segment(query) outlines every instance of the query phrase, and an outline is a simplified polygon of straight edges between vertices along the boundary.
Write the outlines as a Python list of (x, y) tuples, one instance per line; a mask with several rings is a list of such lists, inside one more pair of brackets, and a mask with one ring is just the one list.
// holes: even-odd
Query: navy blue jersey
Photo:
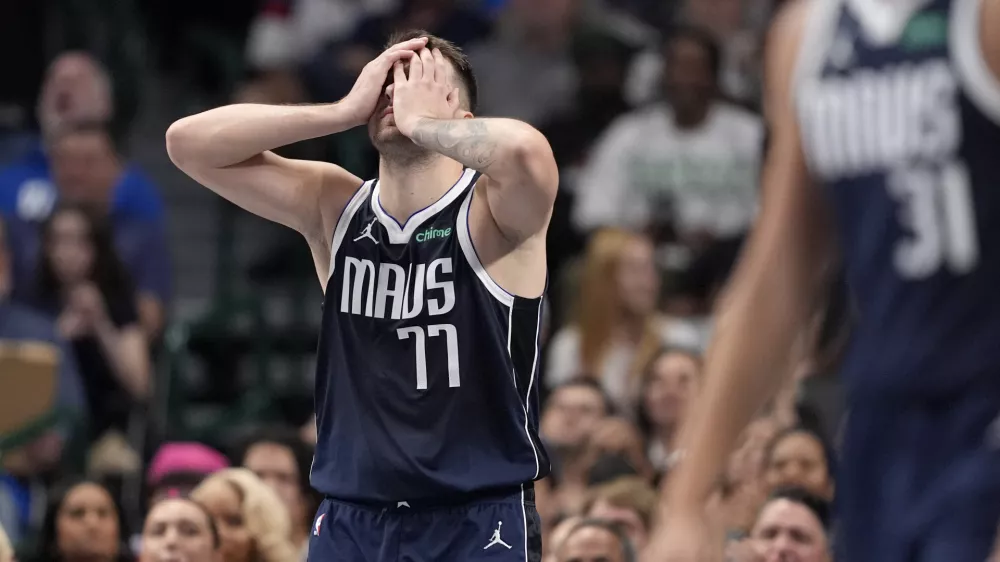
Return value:
[(811, 174), (823, 187), (832, 209), (848, 280), (860, 314), (845, 365), (845, 376), (853, 390), (910, 394), (959, 390), (982, 376), (1000, 376), (1000, 263), (1000, 85), (987, 68), (979, 42), (979, 0), (880, 1), (872, 0), (818, 0), (812, 4), (796, 75), (795, 95), (804, 149)]
[(526, 299), (509, 294), (491, 279), (480, 262), (470, 239), (468, 216), (479, 173), (466, 169), (459, 181), (439, 200), (400, 225), (379, 206), (379, 182), (366, 181), (346, 206), (333, 237), (331, 267), (325, 299), (316, 378), (318, 441), (311, 478), (314, 488), (328, 496), (351, 501), (378, 502), (455, 498), (465, 494), (518, 486), (547, 475), (550, 463), (538, 438), (538, 362), (542, 298)]

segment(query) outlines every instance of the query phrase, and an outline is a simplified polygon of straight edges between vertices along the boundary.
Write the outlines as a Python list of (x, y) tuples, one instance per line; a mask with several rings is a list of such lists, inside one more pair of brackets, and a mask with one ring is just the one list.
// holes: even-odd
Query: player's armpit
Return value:
[(496, 118), (447, 119), (422, 119), (413, 132), (413, 140), (422, 147), (438, 152), (486, 175), (487, 197), (492, 215), (503, 236), (516, 243), (544, 231), (549, 221), (558, 185), (558, 171), (551, 148), (543, 135), (528, 124), (516, 120)]

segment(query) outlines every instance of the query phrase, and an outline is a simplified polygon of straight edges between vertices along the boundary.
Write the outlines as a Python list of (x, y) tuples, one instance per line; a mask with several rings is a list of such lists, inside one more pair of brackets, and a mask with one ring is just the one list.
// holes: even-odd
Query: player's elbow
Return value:
[(511, 156), (513, 172), (519, 176), (520, 183), (537, 187), (550, 201), (554, 201), (559, 183), (558, 168), (556, 164), (552, 150), (546, 138), (537, 129), (526, 127), (512, 139)]
[(195, 133), (188, 118), (184, 118), (173, 123), (166, 131), (165, 140), (167, 153), (171, 161), (180, 168), (183, 169), (191, 164), (197, 151), (196, 147), (198, 143), (197, 135)]

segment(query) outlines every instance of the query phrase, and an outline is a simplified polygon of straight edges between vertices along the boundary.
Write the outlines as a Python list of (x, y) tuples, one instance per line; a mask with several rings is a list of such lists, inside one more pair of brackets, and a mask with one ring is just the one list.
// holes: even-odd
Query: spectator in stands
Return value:
[(58, 368), (57, 403), (70, 418), (85, 418), (86, 401), (82, 383), (77, 368), (75, 356), (66, 341), (57, 332), (54, 320), (24, 305), (11, 300), (12, 278), (11, 261), (4, 220), (0, 217), (0, 342), (7, 341), (21, 342), (28, 341), (51, 346), (58, 357)]
[(613, 406), (597, 383), (589, 379), (580, 378), (565, 382), (553, 389), (545, 403), (540, 422), (540, 434), (551, 457), (552, 473), (550, 480), (552, 484), (557, 513), (573, 513), (584, 499), (588, 484), (588, 474), (593, 460), (589, 440), (600, 424), (611, 413)]
[(173, 493), (186, 495), (199, 485), (205, 477), (218, 471), (229, 467), (229, 461), (223, 454), (203, 444), (194, 442), (170, 442), (162, 445), (150, 460), (146, 475), (146, 485), (148, 490), (149, 504), (151, 505)]
[(151, 386), (151, 368), (146, 339), (139, 324), (134, 289), (113, 248), (107, 224), (94, 213), (81, 206), (65, 206), (55, 211), (43, 227), (42, 242), (34, 301), (38, 307), (58, 317), (57, 325), (60, 335), (71, 342), (78, 362), (89, 404), (92, 435), (97, 436), (111, 430), (124, 434), (134, 407), (145, 402), (149, 395)]
[(799, 487), (818, 497), (828, 500), (833, 500), (834, 489), (833, 450), (820, 435), (809, 429), (802, 427), (792, 427), (778, 433), (766, 447), (762, 475), (767, 493), (786, 487)]
[(94, 481), (83, 481), (59, 489), (53, 494), (47, 508), (38, 543), (40, 548), (38, 562), (125, 562), (131, 559), (122, 539), (126, 526), (120, 511), (108, 489)]
[(681, 425), (687, 414), (688, 408), (700, 389), (702, 364), (701, 356), (696, 352), (679, 348), (663, 348), (650, 362), (644, 372), (641, 386), (638, 422), (646, 438), (648, 458), (657, 472), (663, 473), (669, 470), (679, 459), (676, 443)]
[[(593, 32), (580, 32), (574, 38), (572, 44), (574, 64), (580, 78), (579, 88), (570, 108), (553, 116), (547, 116), (540, 130), (549, 141), (559, 168), (560, 185), (546, 240), (549, 272), (551, 276), (558, 279), (563, 264), (581, 251), (585, 241), (572, 223), (571, 215), (579, 170), (585, 163), (594, 142), (612, 121), (628, 109), (622, 94), (622, 81), (632, 50), (625, 42), (605, 34)], [(562, 303), (559, 297), (550, 297), (548, 302)]]
[(662, 345), (691, 345), (696, 337), (684, 324), (669, 322), (657, 314), (656, 306), (660, 288), (660, 277), (654, 259), (654, 248), (650, 239), (640, 234), (618, 229), (606, 229), (594, 234), (587, 247), (573, 323), (555, 333), (549, 348), (545, 382), (550, 387), (578, 376), (591, 377), (602, 385), (621, 412), (631, 415), (643, 368)]
[(147, 514), (143, 528), (139, 562), (171, 562), (179, 560), (185, 562), (222, 562), (220, 550), (221, 542), (219, 532), (212, 517), (202, 505), (181, 495), (175, 495), (156, 502)]
[(584, 506), (583, 512), (586, 517), (615, 523), (624, 531), (637, 551), (641, 551), (646, 545), (657, 504), (657, 492), (649, 483), (640, 478), (626, 477), (598, 487), (593, 490), (588, 501)]
[(297, 562), (299, 555), (291, 540), (291, 519), (281, 500), (274, 491), (247, 469), (231, 468), (217, 472), (209, 477), (191, 493), (191, 497), (206, 507), (217, 525), (221, 540), (222, 562)]
[[(163, 224), (114, 210), (112, 201), (114, 181), (121, 171), (120, 161), (112, 139), (104, 125), (97, 123), (85, 123), (60, 131), (50, 142), (51, 148), (52, 176), (65, 203), (90, 206), (110, 222), (115, 248), (133, 279), (137, 290), (139, 319), (148, 339), (152, 341), (159, 333), (164, 323), (164, 308), (169, 299), (170, 283), (170, 258)], [(31, 282), (30, 274), (36, 266), (40, 243), (35, 223), (18, 220), (13, 222), (16, 246), (19, 250), (15, 257), (16, 288), (21, 294)]]
[(635, 562), (635, 549), (623, 531), (615, 524), (600, 520), (588, 519), (577, 524), (569, 533), (558, 550), (556, 556), (556, 562)]
[[(72, 51), (61, 54), (49, 66), (37, 106), (37, 116), (42, 134), (42, 144), (21, 159), (0, 171), (0, 214), (32, 222), (44, 221), (54, 208), (60, 191), (53, 184), (49, 160), (52, 140), (67, 128), (73, 128), (81, 123), (108, 122), (114, 115), (111, 81), (106, 71), (97, 60), (87, 53)], [(113, 192), (109, 197), (111, 212), (138, 219), (159, 222), (164, 221), (164, 207), (157, 189), (136, 166), (123, 164), (112, 182)]]
[(520, 119), (540, 126), (547, 118), (569, 108), (574, 98), (579, 78), (571, 56), (571, 38), (580, 18), (582, 0), (549, 0), (542, 2), (531, 0), (509, 0), (499, 15), (497, 30), (488, 38), (469, 47), (468, 54), (479, 80), (480, 102), (477, 114)]
[(239, 456), (243, 467), (252, 471), (275, 491), (282, 500), (291, 516), (292, 532), (291, 538), (301, 554), (300, 558), (304, 561), (308, 552), (308, 544), (314, 516), (319, 506), (315, 493), (309, 483), (309, 475), (312, 459), (312, 450), (298, 436), (294, 430), (266, 430), (258, 432), (249, 439)]
[(829, 562), (831, 558), (829, 535), (830, 523), (830, 509), (827, 502), (801, 489), (792, 488), (778, 491), (767, 500), (756, 519), (748, 540), (729, 546), (729, 560), (736, 562), (783, 562), (789, 560), (800, 562)]
[(759, 116), (720, 100), (718, 93), (719, 48), (709, 33), (696, 28), (678, 28), (664, 41), (665, 73), (663, 86), (665, 101), (626, 114), (614, 122), (597, 143), (579, 184), (573, 220), (582, 231), (608, 225), (654, 228), (663, 232), (664, 242), (670, 242), (671, 233), (687, 245), (699, 246), (710, 240), (738, 235), (747, 229), (756, 212), (758, 171), (762, 146), (763, 126)]

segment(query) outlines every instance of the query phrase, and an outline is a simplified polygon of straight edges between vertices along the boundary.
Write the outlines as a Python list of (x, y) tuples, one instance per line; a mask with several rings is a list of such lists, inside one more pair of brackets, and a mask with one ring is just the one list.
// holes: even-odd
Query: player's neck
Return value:
[(386, 212), (402, 224), (409, 217), (420, 210), (429, 206), (442, 197), (460, 178), (464, 168), (461, 163), (439, 155), (415, 164), (395, 165), (380, 158), (379, 171), (379, 203)]

